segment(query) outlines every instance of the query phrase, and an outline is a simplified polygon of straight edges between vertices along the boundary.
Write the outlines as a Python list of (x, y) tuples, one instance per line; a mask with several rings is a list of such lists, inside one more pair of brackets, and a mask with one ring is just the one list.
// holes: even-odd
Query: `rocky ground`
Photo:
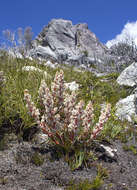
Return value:
[[(106, 190), (137, 190), (137, 155), (136, 151), (127, 151), (122, 147), (126, 144), (118, 141), (113, 142), (111, 146), (117, 150), (113, 159), (108, 157), (104, 152), (105, 151), (97, 150), (100, 156), (98, 160), (90, 163), (90, 168), (82, 167), (73, 171), (71, 171), (67, 163), (64, 162), (63, 159), (56, 159), (54, 150), (49, 147), (45, 147), (41, 148), (41, 146), (25, 141), (19, 141), (16, 135), (12, 134), (5, 136), (6, 142), (3, 138), (3, 141), (0, 141), (0, 189), (3, 190), (63, 190), (67, 189), (72, 181), (78, 186), (79, 183), (87, 179), (91, 182), (96, 178), (97, 172), (98, 167), (104, 171), (104, 182), (100, 188), (96, 188), (94, 189)], [(128, 144), (133, 144), (133, 140), (127, 143)], [(81, 189), (83, 190), (87, 188), (77, 188), (77, 190)], [(137, 149), (137, 143), (134, 142), (134, 144)], [(70, 189), (76, 189), (75, 187)]]

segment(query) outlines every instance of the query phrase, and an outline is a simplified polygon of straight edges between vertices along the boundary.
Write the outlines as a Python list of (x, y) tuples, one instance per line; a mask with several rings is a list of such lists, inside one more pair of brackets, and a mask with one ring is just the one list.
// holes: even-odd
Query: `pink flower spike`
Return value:
[(91, 135), (91, 139), (97, 138), (96, 137), (100, 132), (103, 128), (103, 126), (108, 119), (110, 115), (111, 108), (111, 104), (107, 104), (106, 109), (105, 107), (105, 111), (104, 109), (101, 110), (101, 114), (99, 118), (99, 121), (94, 128)]
[(82, 116), (83, 121), (82, 126), (83, 124), (83, 131), (84, 133), (88, 133), (89, 130), (91, 126), (93, 117), (94, 117), (93, 110), (93, 106), (91, 100), (87, 105), (85, 110), (84, 111), (83, 118)]

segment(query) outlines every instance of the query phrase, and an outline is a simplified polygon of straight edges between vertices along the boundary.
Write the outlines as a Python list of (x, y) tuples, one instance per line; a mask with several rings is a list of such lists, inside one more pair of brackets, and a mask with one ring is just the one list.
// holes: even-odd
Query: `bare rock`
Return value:
[(135, 62), (133, 63), (124, 70), (120, 75), (117, 80), (117, 82), (121, 85), (131, 86), (132, 87), (136, 85), (137, 83), (137, 62)]
[(116, 111), (116, 115), (122, 120), (126, 119), (127, 120), (130, 122), (132, 122), (133, 117), (137, 116), (137, 94), (133, 94), (119, 101), (116, 105), (117, 110)]
[(57, 55), (55, 53), (49, 46), (45, 47), (38, 45), (34, 50), (33, 48), (30, 52), (30, 55), (33, 57), (39, 57), (39, 56), (44, 59), (46, 59), (50, 58), (50, 59), (55, 61), (56, 59), (57, 61)]
[[(43, 28), (43, 29), (34, 41), (33, 44), (34, 48), (31, 51), (31, 56), (36, 56), (44, 58), (52, 58), (50, 59), (59, 62), (57, 63), (68, 62), (69, 64), (78, 65), (85, 64), (86, 66), (93, 63), (93, 62), (96, 63), (102, 64), (102, 59), (107, 50), (107, 47), (100, 42), (97, 38), (95, 34), (89, 30), (87, 24), (81, 24), (73, 25), (71, 21), (67, 20), (59, 19), (53, 19), (48, 25)], [(98, 57), (102, 58), (101, 59), (96, 58)], [(101, 63), (98, 62), (99, 59)]]
[(65, 83), (66, 88), (67, 88), (71, 91), (75, 91), (79, 89), (79, 84), (78, 84), (74, 81), (70, 83)]

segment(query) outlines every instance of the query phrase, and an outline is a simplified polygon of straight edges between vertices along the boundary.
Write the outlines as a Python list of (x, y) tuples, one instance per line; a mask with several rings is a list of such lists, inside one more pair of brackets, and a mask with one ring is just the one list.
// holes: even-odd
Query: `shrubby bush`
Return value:
[(132, 43), (124, 42), (120, 42), (116, 44), (112, 46), (111, 45), (110, 51), (112, 55), (121, 56), (127, 56), (131, 59), (133, 60), (137, 60), (137, 48), (133, 42)]

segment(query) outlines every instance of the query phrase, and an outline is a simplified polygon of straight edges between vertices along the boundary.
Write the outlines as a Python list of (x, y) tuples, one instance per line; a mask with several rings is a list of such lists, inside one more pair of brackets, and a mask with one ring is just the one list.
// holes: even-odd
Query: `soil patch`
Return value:
[[(104, 184), (98, 189), (103, 190), (137, 190), (137, 155), (133, 151), (122, 149), (125, 144), (119, 141), (115, 141), (113, 144), (113, 148), (117, 149), (115, 159), (104, 159), (105, 156), (103, 152), (100, 152), (100, 160), (91, 163), (90, 169), (85, 167), (72, 171), (66, 162), (62, 159), (54, 160), (50, 159), (53, 157), (53, 151), (48, 147), (41, 148), (30, 142), (24, 142), (19, 143), (15, 135), (7, 135), (10, 137), (8, 141), (8, 146), (0, 150), (0, 189), (3, 190), (64, 190), (69, 187), (70, 182), (77, 184), (87, 179), (90, 183), (94, 180), (97, 174), (97, 166), (99, 165), (106, 169), (108, 173), (108, 177), (104, 178)], [(137, 144), (133, 144), (136, 146), (133, 148), (137, 148)], [(128, 145), (133, 142), (128, 142), (127, 146)]]

